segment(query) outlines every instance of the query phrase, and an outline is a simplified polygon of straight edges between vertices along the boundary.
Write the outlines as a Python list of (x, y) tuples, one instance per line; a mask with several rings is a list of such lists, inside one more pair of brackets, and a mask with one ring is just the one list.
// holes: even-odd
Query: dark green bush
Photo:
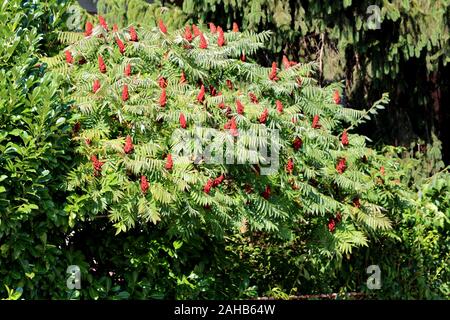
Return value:
[(3, 297), (5, 286), (26, 288), (28, 298), (50, 297), (54, 294), (59, 282), (64, 283), (66, 263), (61, 260), (65, 253), (61, 249), (67, 224), (67, 215), (64, 211), (66, 175), (71, 165), (71, 132), (69, 106), (64, 102), (61, 78), (46, 73), (45, 66), (38, 62), (38, 53), (44, 41), (43, 31), (60, 26), (60, 19), (65, 11), (65, 5), (54, 1), (38, 4), (20, 1), (7, 1), (2, 4), (0, 15), (0, 212), (0, 292)]

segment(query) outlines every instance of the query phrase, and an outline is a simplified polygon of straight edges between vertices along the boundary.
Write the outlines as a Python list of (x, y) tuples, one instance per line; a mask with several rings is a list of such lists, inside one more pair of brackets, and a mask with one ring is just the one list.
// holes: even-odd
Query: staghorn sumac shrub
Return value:
[[(336, 83), (321, 89), (314, 80), (315, 64), (285, 64), (280, 67), (274, 62), (269, 69), (252, 62), (251, 58), (271, 36), (270, 32), (256, 33), (235, 29), (223, 33), (220, 28), (201, 29), (194, 25), (170, 32), (161, 20), (156, 27), (150, 29), (131, 26), (113, 31), (98, 23), (88, 35), (80, 33), (77, 41), (70, 43), (65, 50), (74, 58), (65, 62), (64, 53), (47, 61), (55, 71), (66, 74), (72, 85), (72, 98), (79, 117), (80, 130), (75, 138), (82, 161), (70, 174), (68, 185), (72, 192), (67, 207), (72, 227), (77, 221), (88, 221), (98, 216), (107, 217), (114, 225), (118, 233), (152, 224), (159, 230), (166, 230), (168, 235), (188, 240), (201, 230), (218, 237), (228, 234), (262, 232), (288, 241), (297, 235), (299, 224), (304, 230), (304, 242), (330, 254), (350, 254), (354, 247), (367, 245), (368, 238), (389, 231), (391, 224), (385, 206), (400, 200), (395, 179), (396, 164), (365, 145), (365, 137), (351, 131), (388, 101), (386, 95), (369, 110), (352, 110), (339, 104), (340, 86)], [(202, 146), (214, 144), (224, 155), (223, 161), (213, 164), (204, 153), (198, 153), (198, 142)], [(260, 150), (268, 149), (272, 160), (269, 165)], [(383, 176), (383, 169), (390, 173), (390, 180)], [(233, 153), (225, 148), (227, 143), (233, 146)], [(196, 139), (186, 139), (187, 134), (195, 135)], [(214, 140), (209, 136), (214, 129)]]

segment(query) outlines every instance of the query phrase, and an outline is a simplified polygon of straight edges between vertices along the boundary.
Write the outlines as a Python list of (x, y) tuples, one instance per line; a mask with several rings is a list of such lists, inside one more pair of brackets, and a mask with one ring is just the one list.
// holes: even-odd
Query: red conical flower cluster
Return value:
[(200, 36), (201, 32), (199, 28), (194, 24), (193, 23), (192, 28), (194, 36), (195, 37)]
[(185, 28), (184, 37), (188, 42), (191, 42), (193, 38), (193, 37), (190, 26), (186, 26)]
[(179, 117), (180, 126), (184, 129), (186, 128), (187, 122), (186, 124), (186, 119), (183, 113), (181, 113)]
[(123, 54), (125, 51), (125, 46), (123, 42), (117, 37), (116, 38), (116, 42), (119, 48), (120, 53)]
[(146, 177), (145, 176), (141, 176), (140, 185), (141, 190), (143, 194), (146, 194), (149, 188), (149, 184)]
[(198, 102), (203, 103), (205, 96), (205, 88), (203, 84), (202, 83), (200, 91), (197, 97)]
[(167, 32), (167, 28), (162, 20), (159, 20), (159, 28), (162, 33), (166, 34)]
[(173, 164), (172, 155), (170, 154), (168, 154), (166, 160), (165, 168), (168, 170), (171, 170), (173, 168)]
[(88, 21), (87, 21), (85, 25), (85, 30), (84, 35), (87, 37), (92, 35), (93, 27), (92, 23)]
[(102, 166), (104, 165), (104, 162), (99, 161), (97, 157), (94, 155), (91, 156), (91, 161), (93, 165), (94, 171), (94, 176), (99, 176), (102, 170)]
[(260, 116), (259, 118), (259, 122), (262, 124), (266, 123), (268, 116), (269, 112), (267, 108), (265, 108), (263, 112)]
[(132, 142), (132, 139), (130, 135), (127, 135), (125, 142), (124, 149), (123, 149), (126, 154), (130, 154), (134, 150), (134, 146)]
[(249, 97), (250, 97), (252, 103), (258, 104), (259, 103), (258, 99), (254, 93), (249, 93)]
[(333, 99), (335, 103), (336, 104), (340, 104), (341, 100), (340, 94), (338, 90), (335, 90), (334, 92)]
[(167, 87), (167, 81), (164, 77), (160, 77), (158, 80), (158, 84), (161, 89), (162, 87), (162, 89)]
[(130, 40), (134, 42), (137, 42), (138, 40), (138, 36), (134, 27), (132, 26), (129, 27)]
[(294, 139), (293, 146), (294, 150), (297, 151), (301, 148), (303, 143), (301, 139), (302, 138), (297, 137)]
[(319, 115), (315, 115), (313, 119), (312, 126), (312, 128), (316, 129), (321, 127), (321, 125), (319, 123)]
[(74, 60), (72, 55), (70, 51), (68, 50), (66, 50), (65, 53), (66, 62), (70, 64), (73, 64)]
[(102, 16), (99, 15), (98, 17), (100, 25), (107, 31), (108, 31), (108, 26), (105, 20)]
[[(218, 106), (220, 109), (224, 109), (225, 108), (225, 104), (223, 100), (222, 102), (220, 102)], [(218, 96), (222, 96), (222, 92), (220, 92), (216, 95)]]
[(338, 163), (336, 167), (337, 172), (340, 174), (344, 173), (347, 167), (346, 164), (346, 160), (345, 158), (341, 158)]
[(118, 32), (118, 28), (117, 24), (114, 24), (113, 27), (113, 32)]
[(230, 134), (235, 137), (238, 136), (239, 133), (238, 133), (236, 121), (234, 117), (233, 117), (224, 125), (224, 129), (230, 130)]
[(203, 49), (207, 49), (208, 48), (208, 44), (203, 34), (204, 33), (200, 33), (200, 37), (199, 48)]
[(216, 33), (217, 29), (214, 23), (210, 22), (209, 25), (210, 31), (212, 34)]
[(232, 117), (229, 121), (229, 126), (230, 132), (232, 136), (238, 136), (238, 134), (237, 125), (235, 117)]
[(292, 66), (298, 64), (294, 61), (289, 61), (289, 60), (284, 54), (283, 57), (282, 62), (285, 69), (289, 69)]
[(184, 72), (182, 72), (181, 75), (180, 79), (180, 83), (182, 84), (186, 83), (186, 77)]
[(333, 233), (335, 231), (336, 223), (334, 219), (332, 218), (330, 218), (327, 225), (329, 232)]
[(232, 80), (227, 79), (226, 82), (227, 87), (231, 90), (233, 90), (233, 85), (231, 81)]
[(97, 79), (96, 79), (93, 84), (93, 92), (95, 93), (100, 89), (101, 85), (99, 80)]
[(276, 100), (276, 108), (279, 113), (282, 113), (283, 111), (283, 105), (281, 101), (280, 100)]
[(217, 26), (217, 31), (219, 35), (218, 36), (218, 42), (217, 42), (219, 47), (222, 47), (225, 43), (224, 33), (223, 29), (219, 26), (218, 28)]
[(161, 107), (165, 107), (167, 103), (167, 97), (166, 90), (167, 89), (163, 88), (159, 99), (159, 103)]
[(106, 66), (103, 59), (101, 55), (98, 56), (99, 71), (102, 73), (106, 73)]
[(204, 189), (203, 189), (206, 194), (209, 194), (212, 187), (213, 187), (214, 181), (213, 179), (209, 179), (206, 184), (205, 183)]
[(129, 95), (128, 88), (127, 84), (125, 84), (122, 91), (122, 101), (124, 101), (124, 102), (128, 100), (129, 99)]
[(220, 176), (214, 179), (214, 181), (213, 186), (216, 187), (220, 185), (224, 180), (224, 175), (220, 175)]
[(223, 181), (225, 176), (221, 175), (220, 176), (214, 179), (209, 179), (205, 185), (204, 188), (204, 192), (208, 194), (209, 194), (211, 190), (214, 187), (218, 187)]
[(272, 64), (271, 72), (269, 74), (269, 79), (275, 81), (279, 80), (278, 79), (277, 74), (277, 64), (278, 63), (274, 62)]
[(229, 128), (230, 130), (231, 123), (231, 119), (224, 124), (224, 129), (228, 130)]
[(286, 166), (286, 171), (290, 174), (292, 174), (294, 167), (294, 163), (291, 157), (288, 161), (287, 165)]
[(266, 200), (270, 198), (271, 192), (270, 186), (268, 185), (267, 185), (264, 192), (261, 194), (263, 198), (267, 199)]
[(217, 94), (216, 88), (214, 86), (210, 85), (209, 88), (211, 96), (216, 96)]
[(288, 59), (285, 55), (283, 55), (282, 62), (285, 69), (291, 68), (290, 67), (290, 63)]
[(239, 27), (237, 23), (235, 22), (233, 22), (233, 27), (232, 31), (235, 32), (239, 32)]
[(129, 76), (131, 75), (131, 69), (132, 71), (131, 67), (131, 64), (127, 64), (127, 65), (124, 70), (124, 75), (128, 77)]
[(236, 100), (236, 109), (238, 114), (242, 115), (244, 112), (244, 107), (240, 101), (241, 100)]
[(341, 143), (345, 146), (347, 146), (349, 143), (348, 135), (346, 130), (344, 130), (341, 138)]

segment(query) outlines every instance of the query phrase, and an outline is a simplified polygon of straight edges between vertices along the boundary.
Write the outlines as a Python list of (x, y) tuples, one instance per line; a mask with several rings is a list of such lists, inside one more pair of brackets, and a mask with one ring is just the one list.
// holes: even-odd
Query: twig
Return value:
[(323, 57), (325, 41), (325, 34), (323, 33), (321, 33), (320, 40), (321, 45), (320, 49), (319, 58), (319, 84), (322, 85), (323, 73)]

